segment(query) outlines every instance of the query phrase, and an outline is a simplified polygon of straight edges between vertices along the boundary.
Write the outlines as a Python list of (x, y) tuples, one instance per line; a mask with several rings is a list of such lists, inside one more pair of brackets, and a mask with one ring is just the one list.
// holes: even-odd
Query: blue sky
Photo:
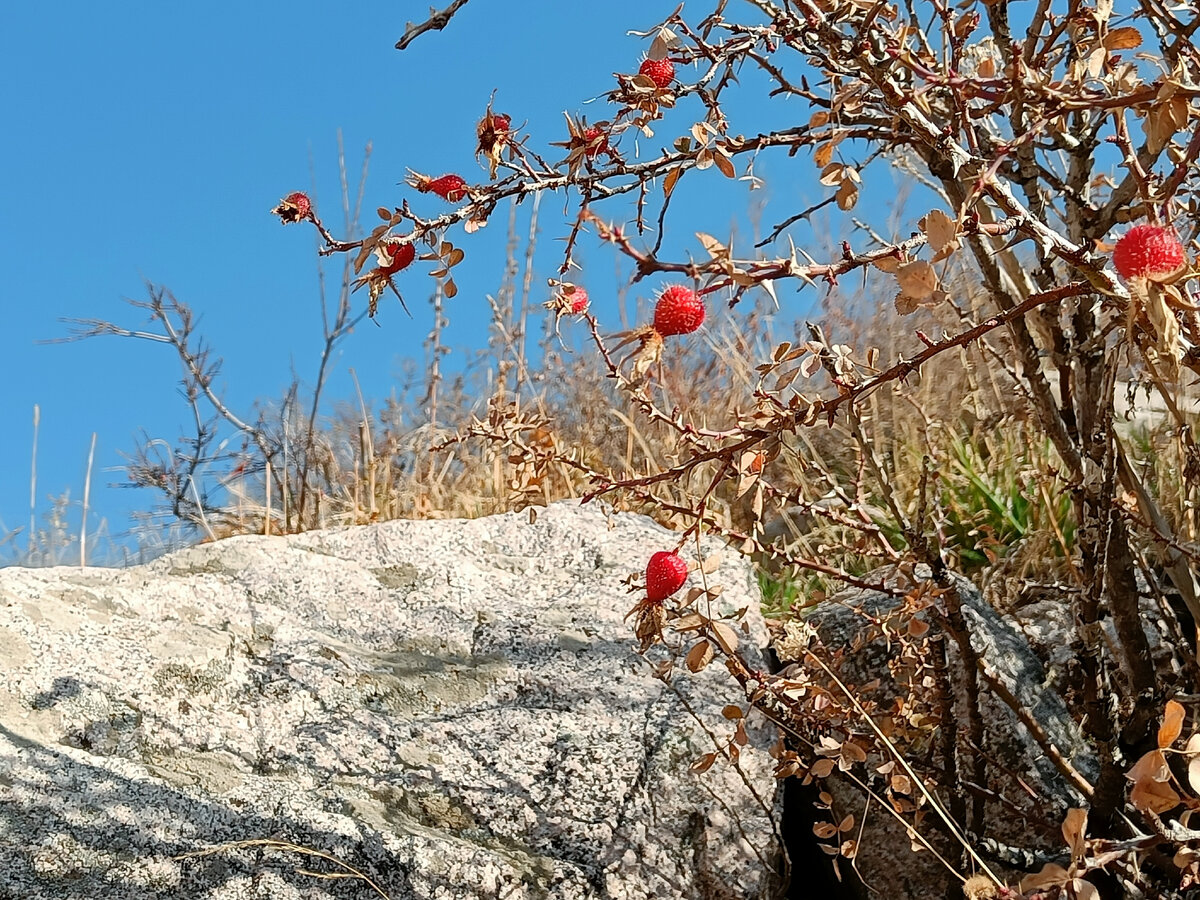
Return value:
[[(456, 170), (475, 182), (486, 178), (473, 159), (474, 127), (494, 89), (497, 108), (528, 124), (532, 146), (551, 155), (547, 142), (564, 139), (563, 111), (604, 118), (604, 102), (584, 103), (613, 87), (613, 71), (634, 72), (648, 44), (626, 31), (647, 29), (671, 13), (676, 2), (535, 0), (504, 4), (480, 0), (465, 7), (445, 32), (425, 34), (403, 53), (393, 49), (407, 19), (422, 19), (427, 2), (347, 6), (303, 1), (284, 4), (65, 3), (4, 5), (0, 18), (0, 106), (6, 138), (0, 145), (0, 287), (6, 318), (0, 341), (8, 381), (0, 400), (0, 532), (28, 525), (33, 407), (40, 405), (38, 515), (49, 509), (48, 497), (70, 491), (76, 528), (89, 443), (98, 434), (89, 530), (106, 518), (110, 534), (122, 541), (132, 511), (152, 506), (155, 496), (119, 487), (123, 457), (143, 434), (172, 441), (188, 426), (188, 409), (178, 395), (178, 363), (166, 346), (111, 338), (68, 344), (38, 343), (67, 334), (63, 317), (95, 317), (138, 328), (143, 320), (121, 298), (144, 298), (146, 280), (166, 286), (201, 314), (200, 330), (224, 361), (225, 398), (248, 416), (254, 400), (278, 398), (295, 371), (306, 378), (315, 370), (321, 340), (313, 233), (305, 226), (282, 227), (268, 212), (291, 189), (312, 190), (329, 223), (338, 226), (337, 133), (342, 130), (351, 174), (359, 172), (364, 144), (374, 143), (364, 208), (410, 200), (417, 212), (441, 212), (440, 201), (399, 184), (408, 167), (435, 175)], [(394, 388), (405, 357), (420, 359), (429, 321), (430, 278), (410, 271), (406, 294), (415, 317), (411, 321), (385, 296), (380, 328), (365, 324), (345, 343), (329, 397), (352, 397), (347, 371), (352, 365), (369, 400), (381, 400)], [(483, 233), (451, 236), (469, 254), (457, 277), (462, 291), (450, 306), (450, 345), (465, 351), (482, 341), (486, 293), (497, 290), (503, 266), (504, 212)], [(669, 221), (681, 253), (697, 229), (723, 236), (751, 201), (745, 183), (727, 182), (714, 168), (687, 178), (705, 183), (680, 201)], [(809, 155), (761, 157), (755, 170), (769, 179), (767, 226), (822, 196)], [(748, 133), (807, 120), (810, 111), (794, 101), (765, 99), (748, 72), (732, 130)], [(611, 251), (584, 240), (579, 256), (595, 274), (584, 275), (599, 314), (616, 328), (614, 259)], [(565, 206), (561, 193), (543, 202), (538, 289), (560, 260)], [(690, 104), (670, 113), (645, 153), (657, 153), (700, 116)], [(781, 290), (787, 319), (802, 315), (816, 295)], [(659, 279), (639, 283), (631, 296), (650, 297)], [(0, 548), (0, 561), (12, 558), (12, 544)]]

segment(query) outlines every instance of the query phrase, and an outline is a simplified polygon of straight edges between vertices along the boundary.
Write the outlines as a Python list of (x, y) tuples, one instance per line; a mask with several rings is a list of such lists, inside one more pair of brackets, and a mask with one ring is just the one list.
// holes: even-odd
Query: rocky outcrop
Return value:
[[(401, 898), (768, 897), (772, 890), (774, 785), (764, 735), (741, 754), (741, 772), (720, 763), (699, 777), (689, 767), (714, 741), (687, 710), (722, 734), (721, 707), (742, 700), (720, 666), (664, 685), (633, 650), (626, 577), (675, 538), (645, 518), (561, 503), (539, 512), (466, 521), (397, 522), (288, 537), (241, 537), (190, 549), (128, 570), (0, 570), (0, 896), (31, 898)], [(718, 574), (727, 608), (757, 607), (757, 592), (747, 565), (729, 558)], [(370, 884), (335, 863), (295, 848), (324, 853), (357, 870)], [(746, 643), (766, 641), (759, 621)]]

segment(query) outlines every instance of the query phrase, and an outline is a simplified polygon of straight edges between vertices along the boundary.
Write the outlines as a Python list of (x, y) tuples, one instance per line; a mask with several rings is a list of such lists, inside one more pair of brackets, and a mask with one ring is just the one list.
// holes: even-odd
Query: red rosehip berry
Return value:
[(608, 135), (601, 129), (594, 127), (588, 127), (583, 133), (583, 138), (585, 146), (585, 154), (589, 159), (593, 159), (599, 155), (608, 151)]
[(1152, 280), (1161, 280), (1173, 274), (1185, 265), (1186, 261), (1183, 248), (1174, 230), (1167, 227), (1145, 223), (1133, 227), (1117, 242), (1112, 255), (1114, 266), (1123, 278), (1148, 278)]
[(450, 202), (458, 202), (466, 196), (466, 181), (461, 177), (454, 174), (448, 174), (432, 180), (428, 183), (426, 190), (434, 193)]
[(639, 68), (639, 74), (649, 77), (659, 89), (667, 89), (674, 79), (675, 65), (668, 59), (646, 59)]
[(311, 218), (313, 214), (311, 199), (303, 192), (296, 191), (288, 194), (271, 212), (280, 217), (282, 224), (289, 224)]
[(376, 245), (375, 252), (376, 259), (379, 264), (379, 269), (385, 276), (390, 276), (404, 269), (414, 261), (416, 253), (415, 245), (410, 242), (402, 243), (398, 240), (385, 240)]
[(673, 285), (666, 288), (660, 296), (655, 308), (653, 328), (660, 336), (666, 336), (691, 333), (697, 330), (705, 320), (705, 310), (702, 299), (691, 289), (682, 285)]
[(422, 193), (432, 192), (450, 202), (458, 202), (465, 198), (468, 192), (466, 181), (460, 176), (456, 174), (448, 174), (433, 178), (416, 172), (412, 172), (406, 181)]
[(508, 115), (502, 114), (492, 114), (491, 119), (491, 126), (493, 131), (498, 134), (507, 133), (511, 128), (511, 119)]
[(570, 305), (570, 312), (573, 314), (581, 314), (586, 312), (589, 306), (589, 297), (585, 288), (579, 286), (575, 286), (573, 291), (566, 295)]
[(678, 591), (685, 584), (688, 574), (688, 565), (677, 553), (668, 551), (658, 551), (651, 556), (646, 569), (646, 581), (647, 599), (653, 603), (660, 603)]

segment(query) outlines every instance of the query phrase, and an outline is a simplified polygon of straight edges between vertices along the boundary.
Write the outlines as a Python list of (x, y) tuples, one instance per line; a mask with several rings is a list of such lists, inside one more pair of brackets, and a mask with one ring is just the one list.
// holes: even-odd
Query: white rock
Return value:
[[(636, 654), (626, 613), (635, 599), (621, 582), (656, 549), (674, 547), (675, 537), (641, 516), (607, 514), (595, 505), (558, 504), (529, 524), (526, 513), (469, 521), (396, 522), (282, 538), (242, 537), (184, 550), (149, 565), (125, 570), (0, 570), (0, 895), (34, 898), (339, 898), (378, 896), (363, 881), (320, 879), (300, 871), (335, 871), (322, 859), (257, 846), (180, 860), (173, 857), (229, 842), (271, 838), (332, 854), (369, 876), (390, 898), (689, 898), (721, 883), (736, 897), (768, 897), (774, 880), (759, 858), (775, 859), (770, 818), (736, 771), (720, 762), (702, 777), (686, 770), (713, 742)], [(720, 665), (697, 676), (676, 677), (675, 684), (714, 733), (727, 734), (720, 707), (742, 699)], [(717, 577), (728, 609), (758, 605), (749, 567), (728, 552)], [(769, 807), (776, 791), (764, 739), (742, 753), (742, 771)], [(766, 643), (759, 619), (747, 643)]]

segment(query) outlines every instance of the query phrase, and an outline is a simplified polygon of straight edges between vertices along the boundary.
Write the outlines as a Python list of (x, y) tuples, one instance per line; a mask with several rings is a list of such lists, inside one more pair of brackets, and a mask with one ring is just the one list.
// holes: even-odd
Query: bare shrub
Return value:
[[(426, 212), (382, 207), (373, 231), (336, 237), (315, 210), (291, 196), (276, 212), (319, 230), (323, 255), (345, 254), (347, 265), (324, 356), (354, 323), (352, 290), (366, 287), (368, 313), (415, 265), (435, 276), (435, 333), (470, 236), (507, 204), (561, 190), (575, 203), (550, 301), (554, 323), (585, 328), (590, 352), (564, 356), (548, 328), (539, 354), (529, 354), (532, 258), (512, 259), (509, 294), (498, 302), (484, 381), (446, 388), (436, 337), (424, 397), (374, 415), (360, 404), (321, 421), (320, 393), (241, 420), (215, 393), (216, 363), (193, 335), (188, 308), (156, 288), (144, 305), (162, 330), (149, 335), (86, 322), (84, 331), (166, 340), (178, 352), (197, 430), (181, 451), (135, 462), (134, 480), (164, 489), (174, 513), (213, 534), (295, 529), (397, 516), (477, 514), (575, 497), (648, 512), (680, 531), (674, 552), (687, 553), (700, 532), (719, 533), (763, 563), (774, 614), (821, 606), (846, 585), (893, 598), (896, 609), (873, 622), (895, 642), (892, 674), (905, 690), (882, 707), (843, 670), (856, 649), (798, 639), (790, 621), (794, 665), (776, 675), (748, 668), (737, 651), (738, 621), (713, 615), (715, 561), (693, 561), (703, 584), (671, 599), (644, 597), (631, 610), (639, 639), (664, 673), (722, 662), (745, 689), (748, 705), (776, 721), (785, 737), (774, 751), (780, 777), (852, 779), (975, 896), (1166, 896), (1197, 878), (1200, 836), (1188, 823), (1197, 803), (1195, 718), (1197, 692), (1196, 395), (1188, 380), (1200, 371), (1200, 330), (1189, 250), (1195, 246), (1200, 55), (1191, 41), (1200, 19), (1185, 6), (985, 2), (897, 4), (851, 0), (722, 1), (699, 19), (678, 12), (645, 34), (649, 58), (675, 67), (618, 76), (603, 120), (514, 128), (519, 118), (481, 104), (479, 151), (489, 177), (477, 184), (413, 175)], [(1071, 662), (1062, 695), (1096, 765), (1094, 777), (1075, 768), (984, 653), (955, 570), (982, 585), (1001, 619), (1047, 593), (1069, 610)], [(828, 195), (812, 208), (793, 210), (755, 244), (697, 235), (692, 257), (672, 259), (663, 248), (673, 199), (723, 177), (756, 181), (752, 162), (765, 153), (812, 163)], [(633, 266), (633, 283), (659, 277), (706, 304), (710, 327), (647, 325), (617, 334), (590, 309), (573, 311), (579, 245), (597, 242)], [(1069, 784), (1077, 809), (1030, 811), (1029, 846), (999, 846), (997, 813), (1033, 776), (1017, 770), (994, 777), (983, 748), (990, 701), (1008, 706)], [(810, 286), (824, 297), (823, 315), (781, 341), (744, 309), (776, 298), (782, 286)], [(739, 73), (754, 70), (803, 114), (786, 128), (758, 130), (738, 116)], [(864, 193), (887, 189), (892, 170), (916, 184), (917, 228), (856, 218)], [(789, 239), (819, 211), (847, 233), (817, 261)], [(853, 817), (827, 801), (829, 855), (854, 863)], [(214, 502), (197, 485), (200, 466), (229, 464), (226, 495)], [(462, 0), (406, 31), (397, 48), (448, 25)], [(243, 447), (222, 457), (204, 407), (242, 436)], [(725, 747), (696, 766), (737, 759), (745, 734), (734, 715)], [(632, 136), (657, 132), (668, 150), (632, 159)], [(1044, 867), (1033, 845), (1049, 835), (1068, 848)], [(1031, 872), (1019, 886), (1006, 886), (996, 860)]]

